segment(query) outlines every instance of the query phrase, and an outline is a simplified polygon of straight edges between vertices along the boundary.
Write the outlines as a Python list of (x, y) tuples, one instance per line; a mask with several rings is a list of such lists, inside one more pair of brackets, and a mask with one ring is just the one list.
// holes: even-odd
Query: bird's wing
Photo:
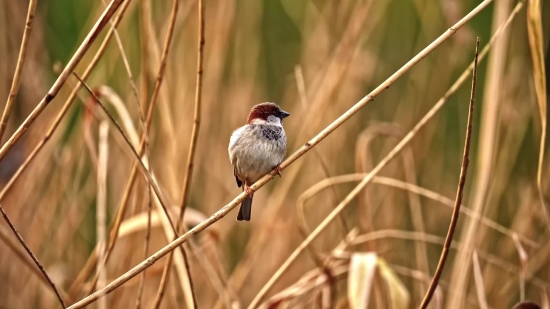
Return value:
[(234, 174), (236, 181), (236, 182), (239, 188), (240, 186), (241, 188), (242, 182), (238, 177), (236, 171), (236, 169), (234, 169)]
[(235, 168), (236, 163), (237, 159), (235, 152), (236, 151), (232, 151), (237, 145), (239, 141), (242, 136), (246, 126), (243, 126), (234, 131), (231, 136), (229, 146), (228, 148), (230, 157), (231, 164), (233, 165), (234, 169), (234, 174), (238, 187), (242, 187), (242, 181), (238, 178), (236, 169)]

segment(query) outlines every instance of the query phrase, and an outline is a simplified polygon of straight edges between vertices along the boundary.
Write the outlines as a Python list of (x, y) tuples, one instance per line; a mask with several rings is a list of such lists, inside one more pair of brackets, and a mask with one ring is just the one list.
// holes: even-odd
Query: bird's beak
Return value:
[(282, 119), (288, 117), (290, 114), (288, 112), (281, 110), (279, 114), (279, 117)]

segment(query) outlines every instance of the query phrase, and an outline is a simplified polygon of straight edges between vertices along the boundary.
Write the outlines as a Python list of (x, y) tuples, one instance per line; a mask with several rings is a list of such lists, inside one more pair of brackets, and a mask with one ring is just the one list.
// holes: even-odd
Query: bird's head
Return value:
[(290, 115), (289, 113), (283, 110), (277, 105), (274, 103), (266, 102), (255, 105), (251, 110), (248, 117), (247, 124), (258, 124), (265, 123), (282, 124), (282, 120)]

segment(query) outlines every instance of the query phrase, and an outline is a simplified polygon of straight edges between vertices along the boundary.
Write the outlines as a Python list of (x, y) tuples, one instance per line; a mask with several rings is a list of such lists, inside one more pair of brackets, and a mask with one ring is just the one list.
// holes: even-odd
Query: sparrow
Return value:
[(282, 125), (283, 119), (291, 115), (274, 103), (268, 102), (264, 102), (252, 107), (245, 125), (235, 130), (231, 136), (228, 149), (230, 161), (233, 167), (237, 185), (247, 193), (247, 197), (242, 201), (236, 221), (250, 221), (253, 192), (249, 187), (263, 176), (272, 170), (275, 170), (276, 174), (281, 176), (279, 164), (283, 161), (286, 155), (286, 136)]

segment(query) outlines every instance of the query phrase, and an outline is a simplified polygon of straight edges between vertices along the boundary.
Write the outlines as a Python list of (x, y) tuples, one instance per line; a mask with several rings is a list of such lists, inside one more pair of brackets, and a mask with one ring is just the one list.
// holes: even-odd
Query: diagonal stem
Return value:
[(448, 254), (450, 250), (453, 237), (459, 217), (465, 183), (470, 159), (469, 158), (470, 145), (471, 141), (471, 136), (473, 125), (473, 117), (475, 97), (476, 90), (478, 58), (479, 38), (477, 38), (476, 45), (474, 63), (474, 67), (472, 75), (472, 80), (471, 95), (469, 105), (469, 110), (466, 137), (458, 188), (450, 224), (441, 254), (439, 262), (429, 287), (421, 304), (419, 309), (425, 309), (429, 303), (437, 287), (438, 282), (444, 267)]
[(31, 250), (26, 244), (22, 237), (18, 232), (1, 205), (0, 206), (0, 210), (5, 220), (21, 244), (39, 269), (46, 279), (55, 293), (62, 307), (62, 308), (66, 308), (64, 301), (59, 291), (56, 286), (34, 254)]
[(15, 71), (10, 91), (0, 123), (0, 143), (6, 128), (7, 122), (11, 114), (13, 108), (14, 102), (18, 92), (21, 80), (21, 76), (26, 56), (28, 44), (29, 41), (36, 8), (38, 0), (30, 0), (28, 10), (21, 46)]
[(90, 94), (105, 113), (109, 119), (113, 124), (117, 130), (122, 136), (124, 140), (129, 147), (132, 153), (135, 157), (139, 166), (140, 167), (150, 186), (159, 198), (161, 205), (167, 216), (174, 233), (178, 234), (175, 226), (169, 216), (167, 206), (168, 204), (157, 183), (153, 178), (150, 171), (142, 160), (140, 155), (131, 142), (127, 135), (114, 118), (109, 112), (104, 105), (89, 86), (75, 73), (73, 73), (78, 79)]

